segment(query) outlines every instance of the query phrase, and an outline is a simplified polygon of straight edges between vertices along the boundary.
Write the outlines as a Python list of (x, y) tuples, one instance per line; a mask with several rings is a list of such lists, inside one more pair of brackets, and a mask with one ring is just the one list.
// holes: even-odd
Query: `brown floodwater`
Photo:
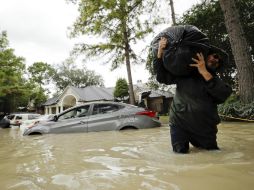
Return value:
[(192, 147), (190, 154), (184, 155), (172, 153), (169, 136), (169, 129), (166, 125), (159, 128), (139, 130), (99, 132), (71, 134), (54, 134), (38, 136), (22, 136), (21, 132), (17, 129), (0, 129), (0, 189), (23, 190), (38, 190), (45, 189), (60, 190), (64, 189), (107, 190), (111, 189), (118, 190), (254, 190), (254, 123), (235, 123), (227, 122), (219, 125), (218, 141), (221, 151), (211, 151), (199, 150)]

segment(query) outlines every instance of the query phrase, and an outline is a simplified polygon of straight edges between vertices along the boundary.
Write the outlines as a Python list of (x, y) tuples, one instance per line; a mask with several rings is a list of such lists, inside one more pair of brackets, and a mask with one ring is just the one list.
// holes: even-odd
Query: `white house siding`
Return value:
[(78, 99), (76, 96), (75, 92), (70, 88), (68, 87), (59, 98), (57, 104), (46, 106), (45, 107), (45, 114), (57, 114), (61, 112), (70, 107), (72, 107), (79, 104)]

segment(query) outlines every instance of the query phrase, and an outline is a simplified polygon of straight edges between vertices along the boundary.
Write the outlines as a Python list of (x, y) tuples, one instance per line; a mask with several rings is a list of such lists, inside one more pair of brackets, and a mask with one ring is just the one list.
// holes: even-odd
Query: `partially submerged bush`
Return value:
[(243, 104), (236, 95), (231, 95), (224, 104), (219, 105), (218, 108), (219, 113), (222, 119), (227, 120), (231, 117), (232, 119), (235, 118), (239, 118), (243, 119), (252, 120), (254, 121), (254, 102), (253, 102), (249, 104)]

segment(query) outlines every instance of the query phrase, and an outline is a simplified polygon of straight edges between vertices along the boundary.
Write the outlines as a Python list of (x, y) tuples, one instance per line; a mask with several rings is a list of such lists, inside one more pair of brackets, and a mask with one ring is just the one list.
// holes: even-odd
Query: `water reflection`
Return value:
[(99, 189), (118, 189), (151, 190), (204, 190), (221, 189), (225, 190), (252, 189), (254, 184), (253, 180), (254, 174), (254, 125), (250, 123), (224, 123), (219, 126), (218, 140), (221, 150), (217, 151), (202, 151), (192, 147), (190, 155), (182, 155), (174, 154), (171, 150), (169, 135), (169, 130), (166, 126), (159, 128), (134, 131), (128, 131), (118, 132), (118, 131), (91, 133), (69, 134), (34, 136), (27, 136), (23, 137), (18, 129), (0, 129), (0, 159), (1, 163), (0, 168), (0, 179), (1, 189), (82, 189), (96, 190)]

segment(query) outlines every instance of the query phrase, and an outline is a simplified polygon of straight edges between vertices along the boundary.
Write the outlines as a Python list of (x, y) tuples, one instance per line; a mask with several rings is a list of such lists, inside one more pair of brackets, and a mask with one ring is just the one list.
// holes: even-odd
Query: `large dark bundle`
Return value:
[(153, 53), (153, 56), (157, 56), (158, 48), (158, 43), (161, 37), (166, 37), (168, 41), (166, 48), (164, 49), (163, 60), (164, 67), (171, 73), (176, 76), (187, 76), (191, 74), (197, 70), (197, 69), (189, 66), (189, 64), (194, 63), (190, 58), (195, 57), (197, 53), (202, 52), (205, 58), (207, 56), (211, 48), (209, 41), (206, 35), (200, 31), (197, 27), (190, 25), (181, 25), (179, 26), (174, 26), (167, 28), (163, 31), (158, 34), (153, 40), (151, 44), (152, 49)]

